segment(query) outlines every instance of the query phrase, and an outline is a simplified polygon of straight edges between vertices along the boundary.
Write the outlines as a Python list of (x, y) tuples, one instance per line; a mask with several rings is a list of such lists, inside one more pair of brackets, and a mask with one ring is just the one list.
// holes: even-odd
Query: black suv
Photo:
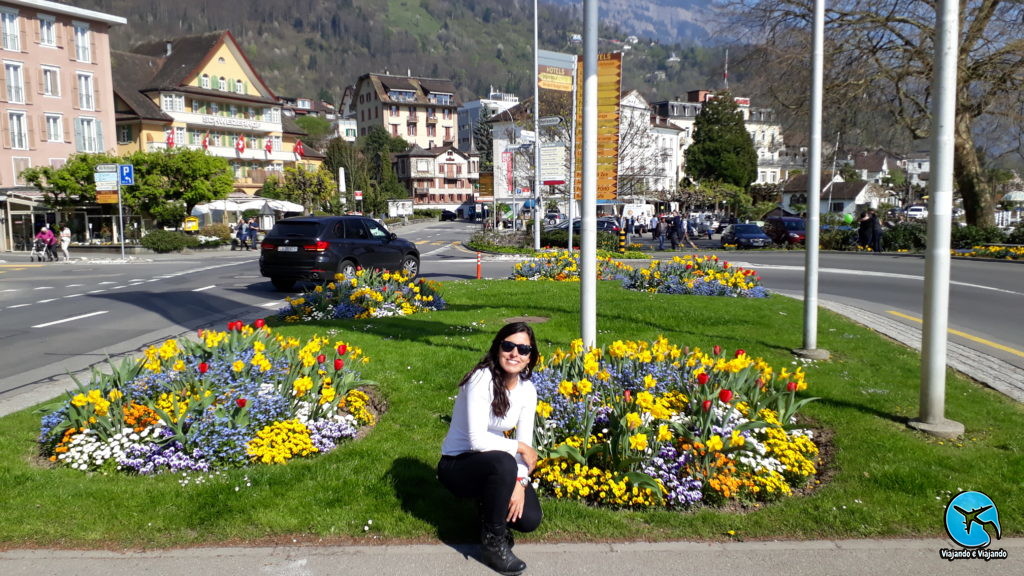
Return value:
[(351, 276), (357, 267), (396, 270), (401, 269), (413, 276), (418, 275), (420, 254), (414, 243), (397, 237), (374, 219), (361, 216), (329, 216), (325, 217), (298, 217), (279, 220), (261, 242), (260, 269), (261, 275), (270, 278), (276, 289), (284, 291), (291, 290), (298, 280), (308, 280), (320, 282), (330, 281), (337, 272)]

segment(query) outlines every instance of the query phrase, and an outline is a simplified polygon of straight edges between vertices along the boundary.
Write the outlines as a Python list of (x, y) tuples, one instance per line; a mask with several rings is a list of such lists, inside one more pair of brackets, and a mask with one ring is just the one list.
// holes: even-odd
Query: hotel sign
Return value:
[(221, 127), (254, 130), (258, 130), (264, 123), (245, 119), (224, 117), (220, 116), (203, 115), (200, 120), (202, 124)]

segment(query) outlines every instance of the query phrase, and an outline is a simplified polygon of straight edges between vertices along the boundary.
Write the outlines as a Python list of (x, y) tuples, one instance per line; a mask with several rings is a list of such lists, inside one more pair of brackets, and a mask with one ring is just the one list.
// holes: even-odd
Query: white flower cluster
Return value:
[(400, 316), (404, 315), (402, 307), (400, 305), (389, 302), (388, 303), (384, 303), (375, 309), (371, 316), (375, 318), (386, 317)]
[(125, 457), (125, 453), (130, 447), (137, 446), (147, 441), (148, 437), (155, 433), (158, 429), (154, 427), (150, 427), (137, 434), (132, 428), (125, 428), (119, 433), (104, 441), (98, 435), (95, 431), (88, 429), (74, 436), (68, 446), (68, 451), (57, 456), (59, 460), (74, 469), (85, 471), (98, 468), (111, 459), (119, 460)]

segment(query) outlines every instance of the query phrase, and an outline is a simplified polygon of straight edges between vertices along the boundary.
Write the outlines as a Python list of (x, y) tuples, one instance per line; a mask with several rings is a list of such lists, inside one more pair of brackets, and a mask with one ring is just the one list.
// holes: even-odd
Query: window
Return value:
[(39, 15), (39, 44), (45, 46), (56, 46), (56, 26), (54, 16)]
[(212, 115), (217, 115), (219, 112), (219, 104), (216, 102), (210, 102), (209, 107), (211, 116)]
[(430, 137), (436, 137), (436, 126), (433, 124), (428, 124), (427, 127), (427, 136)]
[(453, 96), (452, 94), (444, 93), (432, 93), (428, 96), (428, 100), (433, 103), (443, 105), (451, 105)]
[(227, 83), (226, 78), (222, 76), (218, 78), (218, 82), (217, 89), (222, 91), (226, 91), (227, 89)]
[(100, 121), (94, 118), (83, 117), (75, 119), (75, 137), (76, 151), (81, 152), (89, 152), (93, 153), (101, 151), (102, 143), (102, 133)]
[(77, 74), (78, 102), (79, 108), (83, 110), (95, 110), (95, 96), (93, 86), (93, 79), (92, 74), (80, 72)]
[(28, 127), (25, 112), (15, 112), (13, 111), (8, 113), (8, 125), (11, 148), (26, 150), (28, 149)]
[(442, 113), (445, 120), (451, 120), (452, 118), (452, 110), (450, 109), (444, 109)]
[(77, 22), (73, 24), (75, 49), (75, 57), (77, 61), (84, 62), (91, 62), (91, 40), (89, 24)]
[(238, 117), (238, 108), (235, 104), (230, 104), (228, 108), (229, 111), (228, 116), (234, 118), (234, 117)]
[(55, 114), (44, 114), (46, 134), (46, 140), (50, 142), (62, 142), (64, 139), (63, 133), (62, 116)]
[(59, 97), (61, 96), (60, 84), (60, 70), (57, 68), (47, 67), (43, 66), (41, 70), (41, 82), (44, 96)]
[(183, 112), (185, 109), (185, 102), (184, 95), (178, 94), (165, 94), (161, 94), (162, 110), (172, 112)]
[(407, 126), (407, 135), (410, 136), (415, 137), (417, 134), (417, 125), (414, 123), (408, 123)]
[(209, 75), (204, 73), (200, 78), (200, 87), (206, 89), (210, 89), (210, 79)]
[(389, 108), (389, 115), (393, 117), (395, 117), (399, 115), (399, 106), (395, 105), (391, 105)]
[(2, 34), (2, 47), (7, 50), (16, 51), (20, 51), (20, 30), (17, 11), (4, 10), (0, 12), (0, 34)]
[(118, 144), (128, 144), (133, 142), (132, 132), (132, 127), (129, 125), (123, 125), (118, 127)]
[(243, 81), (241, 80), (236, 80), (235, 83), (235, 92), (239, 94), (245, 94), (245, 85)]
[(206, 102), (194, 99), (191, 102), (191, 108), (193, 113), (206, 114), (207, 106)]
[(6, 85), (6, 100), (11, 103), (16, 103), (18, 104), (25, 103), (25, 94), (23, 72), (23, 68), (20, 63), (10, 62), (5, 62), (4, 65)]

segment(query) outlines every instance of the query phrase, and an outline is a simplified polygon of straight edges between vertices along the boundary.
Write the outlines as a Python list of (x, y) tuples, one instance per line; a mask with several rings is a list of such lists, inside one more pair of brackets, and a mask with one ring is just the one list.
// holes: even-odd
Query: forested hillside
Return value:
[[(115, 50), (127, 50), (138, 43), (229, 28), (270, 87), (279, 95), (319, 97), (337, 103), (344, 89), (365, 72), (379, 72), (453, 78), (463, 100), (485, 97), (490, 86), (525, 97), (530, 95), (530, 69), (532, 62), (532, 0), (75, 0), (62, 2), (125, 17), (129, 24), (112, 29), (112, 44)], [(650, 100), (671, 98), (695, 88), (720, 88), (722, 50), (698, 46), (662, 45), (643, 39), (629, 49), (624, 60), (624, 89), (637, 89)], [(577, 54), (583, 48), (570, 42), (571, 35), (583, 31), (578, 7), (541, 5), (541, 48)], [(606, 27), (602, 32), (601, 51), (619, 50), (630, 31)]]

